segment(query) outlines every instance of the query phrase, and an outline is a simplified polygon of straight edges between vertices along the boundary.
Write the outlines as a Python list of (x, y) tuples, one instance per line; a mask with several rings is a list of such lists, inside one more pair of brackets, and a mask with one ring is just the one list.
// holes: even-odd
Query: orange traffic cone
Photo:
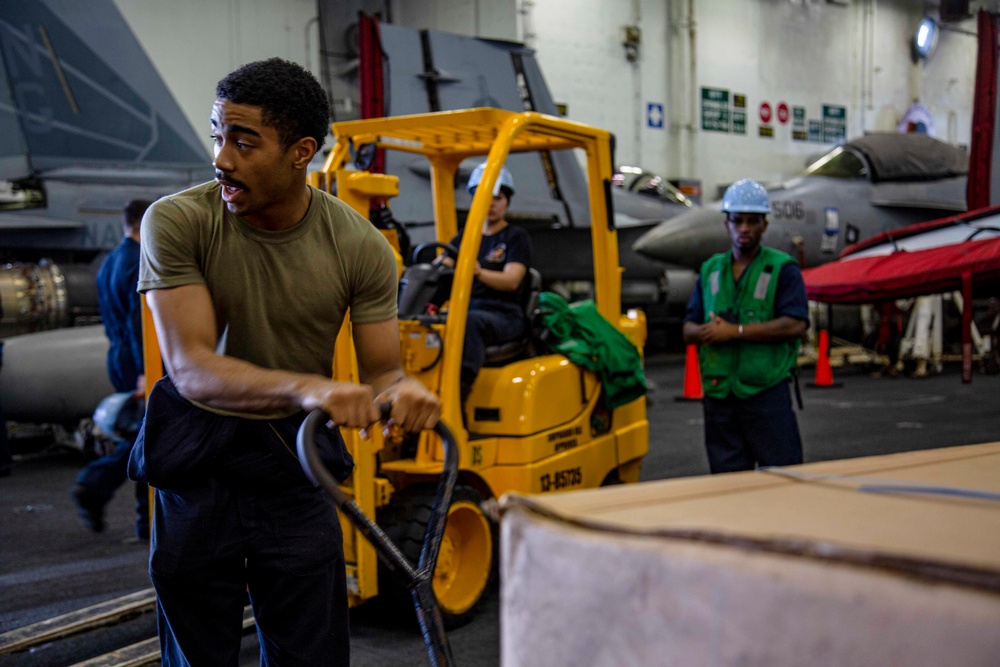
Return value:
[(683, 395), (674, 397), (678, 401), (697, 400), (703, 399), (703, 391), (698, 360), (697, 346), (693, 344), (688, 344), (686, 348), (685, 374), (684, 378)]
[(819, 343), (814, 382), (807, 383), (808, 387), (831, 388), (841, 387), (843, 383), (835, 383), (833, 379), (832, 370), (829, 358), (829, 335), (828, 331), (824, 329), (819, 332)]

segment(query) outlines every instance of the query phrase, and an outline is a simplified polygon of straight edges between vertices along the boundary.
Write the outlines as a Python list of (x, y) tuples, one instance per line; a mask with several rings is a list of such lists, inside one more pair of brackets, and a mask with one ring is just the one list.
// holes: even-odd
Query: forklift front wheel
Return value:
[[(436, 566), (432, 579), (432, 586), (445, 627), (451, 629), (463, 626), (473, 619), (493, 577), (495, 568), (495, 537), (494, 526), (481, 508), (482, 496), (472, 487), (460, 485), (455, 488), (448, 513)], [(420, 537), (426, 532), (426, 521), (433, 499), (433, 489), (421, 486), (407, 488), (395, 495), (379, 520), (384, 529), (407, 557), (414, 561), (418, 560), (421, 543)], [(396, 588), (395, 595), (404, 594), (393, 578), (380, 576), (380, 590), (389, 593), (383, 586)]]
[(472, 614), (486, 591), (494, 569), (494, 534), (492, 525), (480, 506), (482, 499), (479, 493), (470, 487), (457, 487), (453, 497), (432, 582), (433, 589), (443, 615), (457, 625), (463, 624), (459, 621), (464, 614)]

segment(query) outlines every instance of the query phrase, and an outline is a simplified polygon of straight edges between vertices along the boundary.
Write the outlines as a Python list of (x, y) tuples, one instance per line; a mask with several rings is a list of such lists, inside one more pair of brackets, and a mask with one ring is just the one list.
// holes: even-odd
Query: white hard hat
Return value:
[[(505, 166), (501, 168), (499, 177), (494, 187), (493, 195), (495, 196), (499, 194), (502, 188), (506, 188), (508, 197), (514, 194), (514, 182), (511, 174)], [(481, 181), (487, 163), (484, 162), (475, 167), (470, 177), (467, 185), (467, 189), (470, 194), (474, 194), (475, 190)]]

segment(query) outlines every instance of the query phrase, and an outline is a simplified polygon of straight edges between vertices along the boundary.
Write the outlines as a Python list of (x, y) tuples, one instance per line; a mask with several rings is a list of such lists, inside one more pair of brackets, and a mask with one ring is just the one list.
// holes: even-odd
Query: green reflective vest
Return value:
[[(738, 286), (733, 277), (731, 252), (714, 255), (703, 264), (701, 270), (701, 284), (705, 323), (709, 320), (713, 312), (729, 322), (744, 324), (765, 322), (775, 318), (775, 297), (780, 271), (787, 264), (795, 261), (790, 255), (762, 246), (760, 252), (745, 269)], [(757, 342), (734, 340), (721, 344), (699, 346), (699, 360), (705, 394), (714, 398), (723, 398), (731, 393), (738, 398), (748, 398), (789, 378), (797, 361), (799, 339), (784, 342)]]

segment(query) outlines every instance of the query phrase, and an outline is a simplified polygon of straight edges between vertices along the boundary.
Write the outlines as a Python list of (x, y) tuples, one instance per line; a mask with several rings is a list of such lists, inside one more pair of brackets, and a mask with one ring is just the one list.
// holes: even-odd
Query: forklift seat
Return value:
[(485, 366), (501, 366), (513, 361), (534, 356), (534, 342), (537, 334), (535, 322), (542, 288), (542, 277), (539, 271), (533, 268), (529, 268), (520, 288), (522, 292), (522, 302), (525, 321), (525, 333), (520, 339), (496, 345), (487, 346)]

